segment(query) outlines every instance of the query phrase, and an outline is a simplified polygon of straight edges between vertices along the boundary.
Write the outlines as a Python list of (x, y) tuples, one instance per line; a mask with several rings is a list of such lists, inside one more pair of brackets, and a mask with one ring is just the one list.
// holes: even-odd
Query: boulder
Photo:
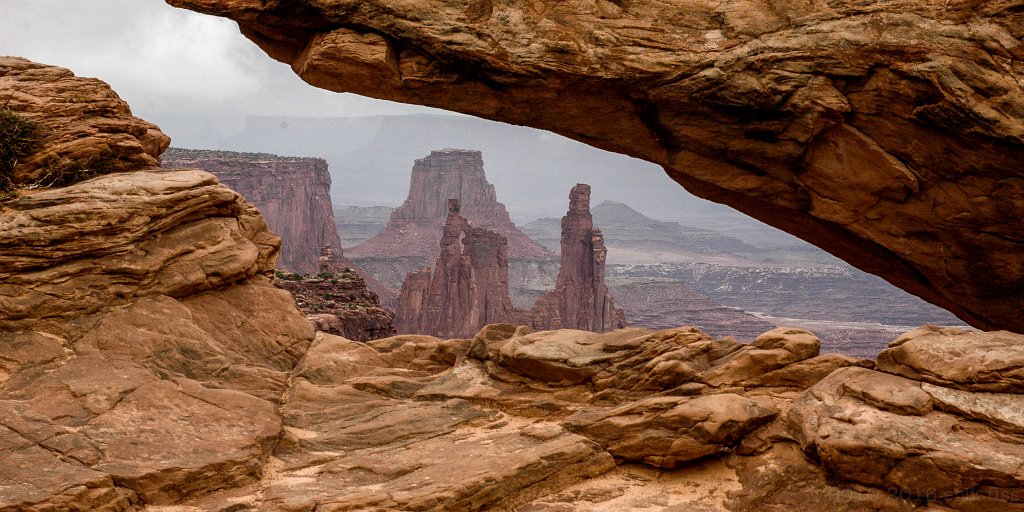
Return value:
[(662, 397), (645, 399), (622, 407), (605, 410), (582, 412), (568, 418), (561, 424), (571, 431), (579, 433), (601, 444), (617, 459), (640, 461), (652, 466), (671, 469), (700, 458), (729, 451), (750, 432), (775, 418), (779, 410), (768, 400), (750, 399), (736, 394), (726, 393), (696, 397)]
[(863, 368), (846, 368), (837, 371), (814, 386), (794, 402), (788, 414), (788, 429), (806, 452), (835, 478), (879, 488), (903, 497), (956, 504), (962, 496), (975, 496), (1010, 508), (1024, 479), (1019, 462), (1024, 453), (1019, 434), (1022, 399), (1019, 395), (976, 393), (940, 387)]
[(1024, 335), (1004, 331), (986, 332), (972, 332), (946, 328), (926, 326), (904, 334), (893, 341), (888, 349), (882, 351), (877, 358), (877, 368), (882, 371), (942, 386), (972, 391), (988, 391), (1018, 393), (1024, 392)]

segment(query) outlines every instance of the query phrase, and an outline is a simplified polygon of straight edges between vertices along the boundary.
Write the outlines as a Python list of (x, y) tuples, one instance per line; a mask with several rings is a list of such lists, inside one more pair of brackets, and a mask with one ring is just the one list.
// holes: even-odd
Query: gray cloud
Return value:
[(40, 62), (69, 68), (78, 75), (97, 77), (109, 83), (136, 110), (149, 112), (204, 113), (218, 112), (269, 115), (319, 116), (351, 116), (442, 111), (320, 90), (303, 83), (286, 65), (272, 60), (253, 44), (240, 35), (234, 22), (171, 7), (159, 0), (0, 0), (0, 54), (18, 55)]

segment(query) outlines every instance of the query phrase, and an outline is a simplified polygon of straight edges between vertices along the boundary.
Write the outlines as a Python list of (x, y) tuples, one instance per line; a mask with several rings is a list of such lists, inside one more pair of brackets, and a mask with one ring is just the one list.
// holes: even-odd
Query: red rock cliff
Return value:
[(544, 329), (573, 328), (597, 332), (604, 332), (626, 326), (623, 310), (616, 308), (604, 280), (607, 250), (600, 229), (594, 227), (590, 209), (590, 185), (578, 184), (570, 192), (568, 213), (562, 218), (561, 251), (561, 265), (554, 290), (538, 299), (531, 312), (534, 329)]
[(185, 150), (173, 148), (162, 155), (162, 166), (172, 168), (201, 168), (215, 175), (224, 184), (240, 193), (260, 210), (272, 230), (282, 238), (282, 251), (278, 267), (294, 272), (314, 273), (318, 271), (320, 251), (327, 244), (340, 250), (341, 242), (334, 221), (330, 195), (331, 181), (326, 161), (318, 158), (281, 157), (260, 153), (245, 153), (218, 151)]
[(496, 200), (495, 187), (486, 180), (481, 152), (455, 149), (432, 151), (428, 157), (416, 160), (413, 167), (408, 199), (393, 212), (384, 231), (347, 252), (351, 258), (425, 256), (428, 263), (438, 255), (438, 235), (442, 230), (448, 214), (447, 198), (459, 199), (463, 217), (477, 227), (497, 232), (508, 240), (509, 257), (517, 259), (545, 259), (551, 257), (551, 253), (523, 234), (512, 222), (504, 205)]

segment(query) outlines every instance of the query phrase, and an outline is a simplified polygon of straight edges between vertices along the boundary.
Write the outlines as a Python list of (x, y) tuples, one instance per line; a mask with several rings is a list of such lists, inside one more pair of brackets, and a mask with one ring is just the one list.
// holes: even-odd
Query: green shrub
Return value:
[(19, 160), (36, 152), (44, 135), (44, 130), (41, 124), (24, 118), (5, 107), (0, 108), (0, 191), (10, 191), (13, 187), (13, 170)]
[(322, 272), (316, 275), (316, 277), (322, 279), (330, 279), (334, 277), (334, 274), (333, 274), (329, 272)]
[(301, 281), (304, 275), (285, 272), (280, 270), (275, 270), (275, 276), (279, 279), (287, 281)]

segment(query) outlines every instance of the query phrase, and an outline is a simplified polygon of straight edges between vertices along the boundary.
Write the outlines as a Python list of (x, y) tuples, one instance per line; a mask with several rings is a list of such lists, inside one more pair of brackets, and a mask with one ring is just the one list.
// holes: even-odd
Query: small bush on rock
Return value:
[(0, 111), (0, 191), (10, 191), (13, 187), (13, 170), (19, 160), (34, 153), (38, 148), (40, 143), (44, 136), (43, 126), (19, 115), (4, 106)]

